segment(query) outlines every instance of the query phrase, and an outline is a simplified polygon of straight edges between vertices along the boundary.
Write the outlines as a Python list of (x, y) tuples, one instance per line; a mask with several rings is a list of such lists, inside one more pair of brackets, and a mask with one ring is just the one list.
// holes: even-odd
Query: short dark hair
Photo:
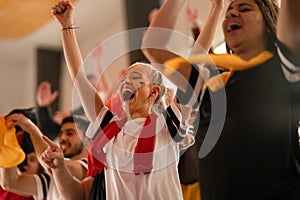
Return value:
[(20, 113), (24, 115), (24, 116), (28, 118), (36, 125), (38, 125), (38, 118), (37, 109), (35, 108), (26, 108), (24, 109), (14, 109), (7, 114), (6, 117), (7, 117), (13, 114)]
[(61, 126), (66, 123), (75, 123), (80, 130), (81, 130), (84, 135), (85, 135), (85, 133), (90, 123), (89, 120), (82, 116), (77, 115), (73, 115), (71, 116), (65, 117), (62, 122)]

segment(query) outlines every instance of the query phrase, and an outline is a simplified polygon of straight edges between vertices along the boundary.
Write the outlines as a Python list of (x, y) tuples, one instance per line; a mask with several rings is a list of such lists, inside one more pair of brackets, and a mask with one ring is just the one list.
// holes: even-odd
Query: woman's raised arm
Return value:
[(64, 53), (70, 75), (77, 90), (82, 103), (86, 113), (90, 121), (94, 121), (100, 111), (103, 107), (103, 102), (101, 98), (97, 93), (97, 92), (86, 77), (83, 66), (83, 62), (80, 50), (78, 44), (75, 32), (75, 28), (73, 24), (73, 13), (74, 7), (71, 2), (67, 1), (59, 1), (52, 9), (52, 14), (60, 26)]
[(300, 1), (298, 0), (282, 0), (281, 6), (279, 11), (279, 15), (277, 27), (277, 34), (278, 38), (292, 53), (296, 55), (300, 55), (300, 20), (299, 22), (300, 14), (299, 10), (300, 8)]

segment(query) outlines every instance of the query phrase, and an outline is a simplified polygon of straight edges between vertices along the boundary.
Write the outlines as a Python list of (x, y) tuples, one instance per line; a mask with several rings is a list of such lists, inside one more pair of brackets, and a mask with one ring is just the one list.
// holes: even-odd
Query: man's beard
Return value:
[(75, 149), (75, 151), (67, 154), (64, 152), (64, 157), (67, 158), (71, 158), (78, 155), (82, 152), (83, 147), (82, 143), (81, 146)]

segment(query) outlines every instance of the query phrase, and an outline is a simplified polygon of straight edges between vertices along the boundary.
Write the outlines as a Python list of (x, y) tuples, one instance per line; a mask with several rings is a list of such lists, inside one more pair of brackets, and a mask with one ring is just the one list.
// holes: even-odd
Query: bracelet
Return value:
[(61, 31), (71, 29), (76, 29), (80, 27), (76, 27), (70, 26), (72, 27), (65, 27), (61, 29)]

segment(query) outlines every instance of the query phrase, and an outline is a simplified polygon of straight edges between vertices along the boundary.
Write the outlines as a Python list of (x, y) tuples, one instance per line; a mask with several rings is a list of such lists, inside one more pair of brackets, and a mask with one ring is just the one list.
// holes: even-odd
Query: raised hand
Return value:
[(38, 106), (43, 107), (45, 107), (51, 105), (56, 99), (59, 94), (59, 92), (58, 91), (54, 91), (52, 94), (51, 87), (51, 83), (47, 81), (44, 81), (40, 83), (37, 90), (37, 100)]
[(73, 23), (73, 11), (74, 7), (71, 2), (67, 1), (60, 1), (52, 7), (52, 14), (53, 16), (59, 24), (60, 24), (61, 28), (72, 27)]
[(59, 167), (64, 165), (64, 157), (63, 153), (61, 149), (57, 144), (52, 141), (47, 137), (46, 136), (42, 136), (42, 139), (48, 144), (48, 148), (42, 153), (42, 159), (43, 165), (47, 167), (48, 168), (55, 169)]
[[(222, 8), (223, 9), (225, 1), (226, 0), (210, 0), (213, 7), (214, 6), (220, 8)], [(232, 1), (230, 0), (229, 0), (230, 2)]]
[(199, 17), (199, 13), (197, 9), (195, 9), (193, 10), (189, 4), (187, 4), (186, 9), (186, 15), (189, 20), (193, 23), (196, 23)]
[[(28, 133), (31, 133), (33, 130), (38, 129), (36, 125), (28, 118), (22, 114), (20, 113), (17, 113), (9, 115), (6, 119), (9, 125), (10, 126), (18, 126), (24, 131)], [(11, 127), (7, 127), (10, 128), (12, 128)]]

